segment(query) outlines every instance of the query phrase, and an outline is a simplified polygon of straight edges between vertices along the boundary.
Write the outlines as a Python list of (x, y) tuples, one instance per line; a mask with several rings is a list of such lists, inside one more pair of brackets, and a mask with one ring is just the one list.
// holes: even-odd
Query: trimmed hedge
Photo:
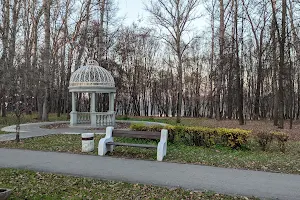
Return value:
[(184, 142), (188, 145), (195, 146), (203, 146), (210, 147), (217, 144), (228, 146), (235, 149), (240, 148), (244, 144), (246, 144), (249, 136), (250, 131), (238, 129), (215, 128), (199, 127), (174, 126), (171, 125), (163, 126), (160, 125), (148, 126), (144, 124), (133, 124), (129, 127), (133, 130), (140, 131), (159, 131), (164, 128), (168, 130), (168, 141), (172, 143), (176, 141)]
[(256, 138), (258, 143), (263, 151), (267, 151), (274, 140), (274, 138), (277, 142), (278, 147), (280, 151), (284, 153), (286, 150), (286, 144), (288, 140), (289, 137), (288, 134), (280, 132), (270, 132), (264, 131), (266, 132), (261, 132), (257, 134)]
[(281, 152), (285, 153), (286, 149), (286, 143), (287, 143), (289, 138), (288, 134), (280, 132), (273, 132), (274, 136), (274, 137), (277, 141), (278, 146)]

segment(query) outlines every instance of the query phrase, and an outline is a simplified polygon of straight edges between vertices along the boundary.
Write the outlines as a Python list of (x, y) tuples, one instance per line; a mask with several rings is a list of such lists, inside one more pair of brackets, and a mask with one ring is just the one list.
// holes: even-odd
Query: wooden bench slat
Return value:
[(109, 142), (106, 144), (110, 145), (119, 146), (126, 146), (133, 147), (148, 148), (157, 148), (157, 146), (155, 145), (139, 144), (127, 143), (110, 142)]
[(152, 139), (160, 139), (160, 137), (161, 133), (159, 132), (140, 131), (136, 131), (120, 130), (113, 130), (113, 134), (112, 135), (116, 137), (124, 137), (135, 138)]
[(117, 136), (113, 135), (113, 137), (121, 137), (130, 138), (145, 139), (160, 139), (156, 137), (157, 136), (149, 135), (147, 136), (143, 135), (139, 135), (125, 134), (121, 134)]

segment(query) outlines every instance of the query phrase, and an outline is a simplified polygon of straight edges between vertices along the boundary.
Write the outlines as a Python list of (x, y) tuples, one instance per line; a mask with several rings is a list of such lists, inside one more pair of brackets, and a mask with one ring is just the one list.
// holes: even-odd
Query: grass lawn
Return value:
[[(300, 174), (300, 141), (292, 140), (288, 143), (286, 153), (281, 153), (275, 145), (271, 146), (270, 150), (266, 152), (261, 151), (256, 142), (251, 141), (241, 150), (233, 150), (227, 147), (217, 146), (210, 148), (192, 146), (188, 146), (180, 143), (174, 144), (168, 144), (168, 151), (164, 161), (184, 163), (189, 163), (222, 167), (257, 170), (262, 171), (278, 172), (287, 173)], [(53, 135), (48, 136), (21, 140), (21, 143), (17, 144), (13, 141), (7, 142), (0, 142), (0, 148), (15, 148), (36, 150), (65, 152), (76, 153), (81, 153), (81, 137), (78, 135)], [(127, 147), (117, 147), (114, 152), (109, 155), (112, 156), (130, 158), (152, 160), (156, 160), (156, 150)], [(233, 120), (230, 125), (227, 121), (217, 122), (206, 119), (192, 119), (182, 118), (182, 125), (197, 125), (213, 127), (219, 127), (220, 123), (229, 128), (235, 127)], [(152, 118), (138, 117), (140, 118), (129, 118), (135, 120), (157, 121), (171, 124), (175, 124), (175, 118)], [(268, 127), (271, 125), (266, 122), (267, 125), (258, 126), (257, 122), (250, 122), (244, 127), (251, 130), (258, 127)], [(12, 116), (6, 118), (5, 122), (3, 118), (0, 118), (0, 124), (12, 125), (14, 121)], [(151, 143), (144, 140), (136, 141), (129, 139), (116, 138), (116, 141), (124, 142)], [(54, 113), (48, 117), (50, 121), (66, 120), (66, 115), (58, 119)], [(23, 122), (35, 122), (36, 115), (23, 117)], [(98, 142), (101, 136), (96, 136), (95, 141), (95, 152), (90, 154), (97, 154), (97, 148)], [(296, 133), (298, 125), (296, 124), (293, 130)], [(258, 122), (262, 124), (265, 122)]]
[[(277, 127), (273, 126), (273, 122), (269, 120), (247, 121), (245, 125), (239, 125), (238, 120), (223, 120), (217, 121), (219, 120), (204, 118), (182, 118), (180, 125), (191, 126), (196, 126), (216, 128), (218, 127), (223, 128), (237, 128), (241, 129), (250, 130), (255, 134), (261, 131), (273, 131), (284, 132), (288, 134), (291, 140), (300, 141), (300, 121), (293, 121), (293, 128), (289, 130), (289, 121), (285, 121), (284, 129), (278, 129)], [(139, 117), (133, 116), (135, 117), (130, 117), (118, 116), (117, 119), (127, 120), (148, 121), (165, 123), (173, 125), (176, 125), (176, 118), (172, 117)]]
[[(10, 113), (10, 114), (7, 115), (7, 117), (1, 117), (0, 115), (0, 129), (7, 126), (14, 125), (16, 124), (16, 120), (17, 120), (15, 115)], [(29, 123), (40, 122), (40, 120), (38, 120), (38, 116), (37, 113), (33, 113), (32, 115), (22, 115), (21, 120), (21, 124), (24, 123)], [(57, 117), (57, 116), (54, 112), (53, 114), (49, 114), (49, 121), (66, 121), (67, 119), (67, 115), (61, 115), (61, 117)], [(7, 133), (0, 130), (0, 134), (5, 134)]]
[[(191, 146), (187, 146), (183, 144), (168, 144), (167, 156), (164, 159), (164, 161), (184, 163), (189, 163), (221, 167), (232, 168), (246, 169), (264, 171), (300, 174), (300, 142), (289, 142), (288, 144), (286, 153), (281, 153), (275, 146), (271, 146), (270, 150), (266, 152), (260, 151), (255, 142), (250, 142), (248, 146), (241, 150), (235, 150), (225, 147), (218, 147), (210, 148)], [(13, 148), (37, 150), (48, 151), (68, 152), (81, 154), (81, 135), (52, 135), (47, 136), (27, 139), (22, 140), (21, 143), (17, 144), (13, 141), (7, 142), (0, 142), (0, 148)], [(116, 147), (114, 152), (109, 155), (119, 157), (141, 159), (152, 160), (156, 160), (156, 152), (155, 150), (130, 147)], [(132, 139), (115, 138), (116, 141), (126, 142), (151, 143), (144, 140), (136, 141)], [(97, 155), (97, 147), (99, 139), (102, 137), (97, 135), (95, 139), (95, 151), (89, 154)]]
[[(179, 199), (205, 199), (222, 200), (229, 199), (227, 200), (236, 199), (247, 199), (244, 197), (235, 197), (219, 194), (212, 192), (207, 192), (189, 191), (178, 188), (169, 188), (140, 184), (135, 184), (113, 181), (104, 181), (88, 178), (82, 178), (46, 173), (35, 172), (26, 170), (4, 169), (0, 169), (0, 187), (13, 189), (12, 195), (10, 199), (28, 199), (32, 200), (49, 199), (126, 199), (168, 199), (172, 200)], [(246, 198), (249, 199), (256, 199), (254, 198)]]

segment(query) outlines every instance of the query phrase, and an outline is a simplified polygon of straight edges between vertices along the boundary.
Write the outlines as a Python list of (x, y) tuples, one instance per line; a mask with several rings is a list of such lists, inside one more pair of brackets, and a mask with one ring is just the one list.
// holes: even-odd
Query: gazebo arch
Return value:
[[(81, 67), (72, 73), (68, 89), (72, 94), (72, 110), (70, 114), (70, 126), (82, 125), (86, 125), (90, 124), (92, 127), (96, 127), (113, 126), (115, 123), (115, 116), (114, 103), (116, 90), (115, 85), (114, 79), (109, 71), (99, 66), (99, 64), (94, 60), (88, 60), (86, 66)], [(78, 112), (76, 109), (76, 104), (77, 100), (76, 97), (76, 93), (87, 93), (91, 94), (90, 103), (90, 112)], [(109, 108), (107, 112), (96, 112), (96, 93), (109, 94)]]

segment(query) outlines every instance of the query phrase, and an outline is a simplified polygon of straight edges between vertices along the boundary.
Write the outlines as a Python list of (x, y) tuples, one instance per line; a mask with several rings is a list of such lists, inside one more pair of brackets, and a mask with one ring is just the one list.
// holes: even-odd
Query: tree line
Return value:
[[(150, 0), (145, 3), (145, 11), (150, 16), (127, 26), (122, 18), (118, 16), (117, 0), (88, 0), (84, 1), (68, 0), (64, 1), (52, 0), (0, 0), (0, 92), (1, 114), (4, 118), (8, 112), (13, 110), (17, 101), (26, 106), (26, 112), (38, 112), (41, 120), (48, 120), (48, 112), (55, 112), (59, 115), (71, 111), (71, 99), (68, 90), (69, 80), (72, 72), (84, 64), (88, 58), (95, 59), (103, 67), (111, 71), (115, 79), (117, 89), (116, 108), (118, 114), (141, 116), (174, 116), (180, 122), (181, 117), (204, 117), (221, 119), (237, 119), (242, 125), (247, 120), (269, 119), (274, 121), (274, 125), (283, 128), (284, 120), (289, 119), (291, 128), (293, 121), (300, 118), (300, 73), (298, 69), (300, 51), (299, 32), (299, 0), (212, 0), (203, 2), (199, 0)], [(199, 26), (205, 26), (204, 32), (199, 30)], [(106, 96), (100, 96), (100, 102), (105, 100)]]

